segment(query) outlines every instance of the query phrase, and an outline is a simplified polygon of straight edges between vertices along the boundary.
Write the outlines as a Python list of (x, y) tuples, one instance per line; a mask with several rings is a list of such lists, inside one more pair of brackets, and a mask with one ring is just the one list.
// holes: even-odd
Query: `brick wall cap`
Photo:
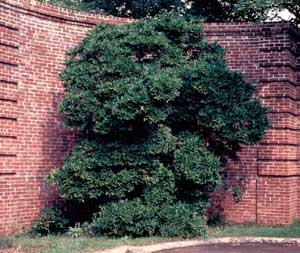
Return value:
[(269, 34), (288, 34), (298, 38), (300, 38), (300, 29), (294, 26), (291, 22), (285, 21), (280, 21), (276, 22), (265, 22), (261, 23), (247, 22), (241, 22), (219, 23), (204, 23), (205, 34), (218, 34), (222, 33), (226, 34), (235, 33), (245, 33), (262, 34), (260, 35)]
[(36, 16), (40, 16), (45, 19), (49, 19), (56, 20), (60, 22), (74, 23), (77, 25), (93, 26), (100, 23), (104, 22), (108, 24), (120, 24), (129, 23), (134, 21), (134, 19), (118, 17), (109, 16), (74, 10), (69, 9), (45, 3), (42, 3), (36, 0), (0, 0), (0, 6), (16, 11), (16, 12), (28, 14)]

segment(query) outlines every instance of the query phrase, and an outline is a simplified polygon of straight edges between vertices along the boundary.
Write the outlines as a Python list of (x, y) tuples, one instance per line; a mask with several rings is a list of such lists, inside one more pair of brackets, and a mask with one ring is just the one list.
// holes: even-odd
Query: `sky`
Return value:
[[(279, 20), (284, 19), (282, 20), (287, 20), (287, 21), (292, 19), (294, 17), (293, 14), (292, 14), (287, 10), (283, 10), (279, 12), (278, 15), (281, 18), (272, 19), (273, 21), (275, 20)], [(271, 10), (269, 13), (270, 18), (271, 17), (274, 17), (274, 13), (275, 15), (274, 11)]]

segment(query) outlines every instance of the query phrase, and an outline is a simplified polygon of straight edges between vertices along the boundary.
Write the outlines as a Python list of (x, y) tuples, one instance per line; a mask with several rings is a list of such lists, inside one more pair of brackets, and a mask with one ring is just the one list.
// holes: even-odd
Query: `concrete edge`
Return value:
[(146, 246), (123, 246), (116, 248), (99, 251), (96, 253), (154, 253), (158, 251), (164, 250), (175, 249), (186, 247), (191, 247), (210, 244), (238, 243), (269, 243), (296, 244), (300, 244), (300, 238), (278, 238), (256, 237), (228, 237), (224, 238), (217, 238), (205, 240), (206, 239), (199, 239), (189, 240), (174, 242), (170, 242), (162, 243)]

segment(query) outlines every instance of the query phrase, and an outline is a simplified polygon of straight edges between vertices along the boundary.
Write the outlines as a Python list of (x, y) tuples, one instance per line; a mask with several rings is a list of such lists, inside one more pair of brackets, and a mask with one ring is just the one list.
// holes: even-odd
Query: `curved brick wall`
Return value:
[(235, 70), (242, 72), (249, 81), (256, 80), (258, 93), (263, 104), (270, 109), (271, 130), (267, 131), (265, 139), (259, 145), (245, 148), (241, 154), (241, 162), (231, 163), (228, 170), (228, 179), (239, 183), (243, 189), (243, 203), (235, 204), (231, 196), (227, 195), (222, 203), (224, 217), (227, 221), (235, 223), (247, 223), (251, 222), (270, 225), (277, 224), (289, 224), (300, 217), (300, 117), (300, 33), (286, 23), (256, 25), (252, 24), (206, 24), (206, 34), (209, 41), (217, 40), (227, 51), (226, 57), (230, 67)]
[[(62, 125), (61, 117), (57, 112), (57, 104), (62, 100), (63, 87), (58, 78), (58, 73), (62, 70), (66, 51), (72, 48), (85, 36), (86, 32), (101, 21), (113, 25), (132, 21), (125, 19), (81, 13), (38, 3), (34, 0), (0, 0), (0, 235), (6, 235), (19, 231), (22, 226), (29, 226), (38, 214), (41, 207), (52, 205), (56, 200), (55, 193), (45, 185), (44, 178), (50, 170), (61, 165), (61, 159), (68, 151), (72, 145), (72, 135)], [(226, 57), (231, 68), (243, 72), (248, 80), (257, 80), (259, 92), (263, 103), (271, 109), (270, 117), (272, 121), (272, 129), (268, 131), (266, 138), (260, 145), (245, 148), (241, 155), (241, 162), (231, 163), (228, 172), (229, 180), (240, 183), (244, 192), (243, 203), (235, 204), (230, 194), (222, 200), (223, 213), (227, 221), (236, 223), (245, 222), (255, 222), (267, 224), (288, 224), (300, 216), (300, 186), (300, 139), (300, 113), (299, 34), (287, 24), (283, 23), (264, 25), (244, 24), (205, 24), (205, 33), (208, 41), (218, 41), (227, 51)]]
[(66, 154), (72, 144), (72, 135), (67, 133), (62, 125), (61, 118), (57, 112), (57, 105), (62, 98), (63, 92), (63, 86), (58, 80), (58, 74), (62, 69), (66, 51), (72, 49), (85, 35), (87, 31), (98, 23), (103, 22), (111, 24), (117, 24), (130, 21), (125, 19), (83, 14), (42, 4), (29, 0), (0, 0), (0, 235), (12, 233), (19, 230), (23, 225), (29, 225), (39, 212), (40, 208), (52, 204), (55, 200), (55, 194), (45, 184), (43, 179), (51, 169), (60, 166), (62, 157)]

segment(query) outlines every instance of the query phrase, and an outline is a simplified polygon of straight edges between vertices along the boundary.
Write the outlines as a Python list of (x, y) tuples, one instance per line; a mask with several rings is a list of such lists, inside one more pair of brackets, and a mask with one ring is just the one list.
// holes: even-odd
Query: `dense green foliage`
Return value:
[(235, 12), (235, 6), (238, 0), (227, 0), (223, 1), (219, 0), (211, 0), (199, 1), (195, 0), (195, 1), (191, 0), (193, 1), (189, 1), (189, 3), (191, 7), (187, 9), (186, 8), (186, 13), (202, 17), (204, 18), (206, 22), (226, 22), (231, 21), (238, 20), (238, 18)]
[(162, 11), (178, 10), (184, 7), (183, 1), (179, 0), (140, 0), (136, 1), (130, 0), (114, 0), (106, 1), (108, 0), (103, 1), (103, 0), (98, 1), (92, 0), (83, 0), (81, 4), (85, 10), (92, 10), (98, 12), (103, 12), (111, 15), (118, 16), (138, 18), (144, 18), (142, 17), (152, 16), (156, 15)]
[(65, 232), (66, 228), (67, 225), (69, 221), (65, 218), (63, 214), (59, 209), (55, 208), (46, 208), (41, 210), (40, 216), (38, 218), (35, 222), (32, 228), (32, 234), (38, 236), (46, 236), (52, 234), (60, 234)]
[(165, 237), (171, 237), (180, 236), (186, 238), (204, 235), (206, 231), (206, 225), (203, 219), (202, 209), (198, 210), (186, 204), (181, 203), (171, 204), (167, 204), (162, 207), (161, 205), (154, 205), (150, 203), (146, 203), (138, 199), (130, 201), (122, 201), (102, 207), (100, 211), (93, 220), (92, 225), (92, 230), (95, 235), (106, 236), (125, 236), (138, 237), (158, 235)]
[(64, 6), (66, 7), (107, 14), (117, 16), (139, 18), (156, 15), (163, 11), (178, 10), (184, 13), (199, 16), (209, 22), (221, 22), (244, 21), (262, 21), (270, 18), (270, 10), (274, 11), (272, 16), (276, 18), (276, 11), (287, 10), (295, 16), (292, 20), (295, 24), (300, 24), (300, 0), (188, 0), (184, 1), (178, 0), (109, 0), (41, 0), (41, 1)]
[(63, 197), (81, 201), (89, 201), (93, 199), (104, 204), (94, 221), (96, 231), (100, 234), (121, 236), (125, 234), (139, 236), (157, 234), (167, 236), (193, 236), (203, 234), (203, 229), (199, 229), (209, 194), (220, 182), (220, 170), (228, 157), (235, 157), (242, 144), (252, 144), (261, 139), (268, 124), (266, 111), (253, 96), (255, 90), (252, 85), (244, 81), (241, 75), (228, 69), (223, 58), (223, 51), (217, 44), (209, 44), (202, 39), (200, 21), (179, 16), (175, 13), (161, 15), (154, 19), (143, 20), (132, 24), (113, 27), (102, 24), (89, 33), (88, 37), (70, 52), (66, 68), (60, 76), (65, 85), (66, 96), (61, 106), (61, 111), (64, 115), (66, 125), (81, 132), (81, 140), (71, 154), (65, 161), (62, 168), (53, 172), (49, 178), (49, 182), (56, 183)]
[(180, 10), (184, 11), (186, 8), (185, 4), (180, 0), (40, 0), (40, 1), (75, 9), (94, 12), (99, 13), (104, 13), (110, 15), (116, 16), (137, 18), (137, 19), (156, 15), (164, 11)]

